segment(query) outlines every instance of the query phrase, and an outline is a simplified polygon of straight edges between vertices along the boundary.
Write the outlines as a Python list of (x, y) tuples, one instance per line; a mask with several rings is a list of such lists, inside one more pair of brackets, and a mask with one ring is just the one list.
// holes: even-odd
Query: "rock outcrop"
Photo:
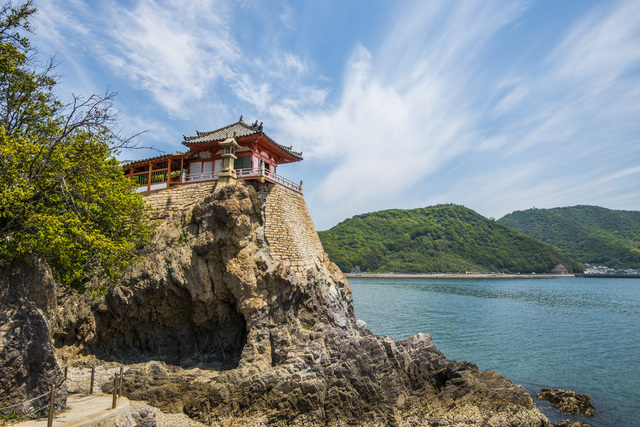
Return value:
[(597, 414), (595, 409), (591, 404), (591, 398), (585, 394), (579, 394), (569, 390), (558, 389), (556, 390), (545, 388), (537, 396), (538, 399), (546, 400), (550, 402), (560, 411), (568, 414), (583, 415), (590, 417), (595, 417)]
[(52, 315), (55, 307), (55, 284), (47, 266), (39, 260), (30, 260), (22, 265), (0, 271), (0, 404), (2, 414), (28, 414), (48, 408), (49, 394), (52, 386), (56, 386), (55, 405), (58, 410), (65, 407), (67, 395), (63, 382), (64, 376), (56, 359), (45, 314)]
[(159, 208), (159, 226), (153, 241), (144, 251), (145, 260), (126, 273), (120, 283), (110, 286), (107, 295), (96, 300), (86, 296), (70, 295), (61, 303), (54, 325), (54, 338), (61, 357), (72, 359), (88, 353), (102, 359), (131, 363), (147, 363), (128, 370), (125, 386), (126, 395), (132, 399), (144, 398), (165, 410), (182, 411), (202, 422), (213, 424), (227, 419), (278, 424), (332, 425), (353, 424), (388, 425), (434, 425), (535, 426), (550, 425), (524, 390), (493, 371), (481, 372), (474, 364), (447, 360), (425, 333), (401, 341), (375, 336), (354, 315), (350, 284), (323, 252), (301, 195), (281, 186), (240, 184), (217, 188), (195, 203), (177, 203), (181, 195), (171, 190), (153, 200)]

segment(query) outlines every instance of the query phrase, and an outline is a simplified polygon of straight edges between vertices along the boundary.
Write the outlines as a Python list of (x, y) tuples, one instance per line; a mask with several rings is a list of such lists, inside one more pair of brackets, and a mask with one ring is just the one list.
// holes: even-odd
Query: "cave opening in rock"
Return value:
[(120, 312), (124, 307), (112, 306), (111, 309), (96, 316), (98, 339), (93, 341), (97, 346), (88, 345), (87, 349), (102, 360), (130, 363), (143, 363), (155, 360), (185, 367), (196, 366), (220, 370), (233, 369), (238, 365), (247, 337), (247, 329), (245, 317), (237, 311), (235, 303), (218, 300), (208, 303), (192, 301), (190, 297), (174, 294), (169, 297), (157, 295), (147, 295), (144, 305), (128, 302), (127, 309), (131, 310), (132, 316), (127, 316)]

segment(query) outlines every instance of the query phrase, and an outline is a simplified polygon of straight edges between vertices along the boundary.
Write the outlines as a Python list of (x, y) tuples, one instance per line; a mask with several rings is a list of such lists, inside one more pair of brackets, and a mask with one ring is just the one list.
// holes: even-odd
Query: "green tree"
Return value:
[(16, 262), (24, 262), (33, 256), (45, 258), (59, 282), (80, 287), (93, 275), (114, 279), (136, 259), (136, 248), (148, 240), (151, 234), (147, 208), (141, 197), (132, 193), (130, 184), (114, 156), (118, 150), (131, 146), (131, 139), (121, 137), (111, 130), (115, 126), (117, 114), (113, 112), (113, 94), (83, 98), (76, 97), (68, 104), (61, 103), (53, 93), (57, 80), (50, 75), (54, 68), (52, 60), (43, 67), (37, 62), (35, 52), (25, 34), (31, 30), (28, 19), (36, 11), (30, 1), (19, 5), (5, 4), (0, 11), (0, 268), (7, 268)]
[(595, 206), (579, 205), (577, 206), (547, 209), (532, 209), (513, 212), (498, 220), (499, 223), (559, 248), (562, 252), (581, 262), (621, 269), (631, 268), (640, 269), (640, 241), (637, 237), (640, 232), (640, 212), (634, 211), (613, 210)]

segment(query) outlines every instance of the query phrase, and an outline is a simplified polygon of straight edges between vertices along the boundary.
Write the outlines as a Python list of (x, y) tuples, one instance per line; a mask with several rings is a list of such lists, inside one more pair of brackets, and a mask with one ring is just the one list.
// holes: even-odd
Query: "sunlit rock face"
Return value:
[(196, 199), (184, 197), (185, 187), (160, 193), (149, 202), (158, 208), (158, 228), (152, 243), (142, 251), (146, 259), (126, 273), (119, 284), (110, 286), (107, 295), (97, 299), (69, 294), (60, 304), (53, 330), (60, 357), (75, 359), (88, 355), (131, 364), (124, 389), (129, 398), (146, 400), (168, 411), (183, 411), (195, 419), (212, 424), (228, 418), (243, 423), (326, 425), (348, 423), (378, 425), (488, 425), (539, 426), (549, 424), (526, 392), (495, 372), (481, 372), (473, 363), (448, 361), (433, 344), (429, 334), (420, 334), (402, 341), (377, 337), (355, 318), (350, 287), (342, 273), (324, 254), (301, 194), (283, 187), (259, 183), (254, 186), (242, 184), (213, 188)]

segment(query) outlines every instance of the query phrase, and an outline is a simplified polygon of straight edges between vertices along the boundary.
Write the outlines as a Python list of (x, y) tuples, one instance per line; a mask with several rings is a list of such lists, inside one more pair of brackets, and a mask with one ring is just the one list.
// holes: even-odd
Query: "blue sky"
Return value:
[[(355, 214), (393, 208), (415, 208), (441, 203), (460, 203), (487, 217), (498, 218), (515, 210), (589, 204), (615, 209), (640, 210), (640, 1), (479, 1), (354, 1), (242, 1), (210, 0), (172, 1), (132, 0), (126, 1), (34, 0), (39, 10), (33, 42), (44, 53), (55, 53), (61, 63), (57, 70), (63, 79), (58, 88), (61, 98), (116, 90), (122, 132), (130, 135), (146, 130), (138, 142), (169, 153), (182, 149), (182, 135), (212, 130), (237, 121), (242, 113), (246, 122), (262, 121), (266, 132), (278, 142), (303, 152), (303, 162), (278, 168), (279, 175), (304, 183), (305, 198), (317, 229), (324, 230)], [(158, 154), (147, 149), (120, 154), (121, 159), (138, 159)]]

